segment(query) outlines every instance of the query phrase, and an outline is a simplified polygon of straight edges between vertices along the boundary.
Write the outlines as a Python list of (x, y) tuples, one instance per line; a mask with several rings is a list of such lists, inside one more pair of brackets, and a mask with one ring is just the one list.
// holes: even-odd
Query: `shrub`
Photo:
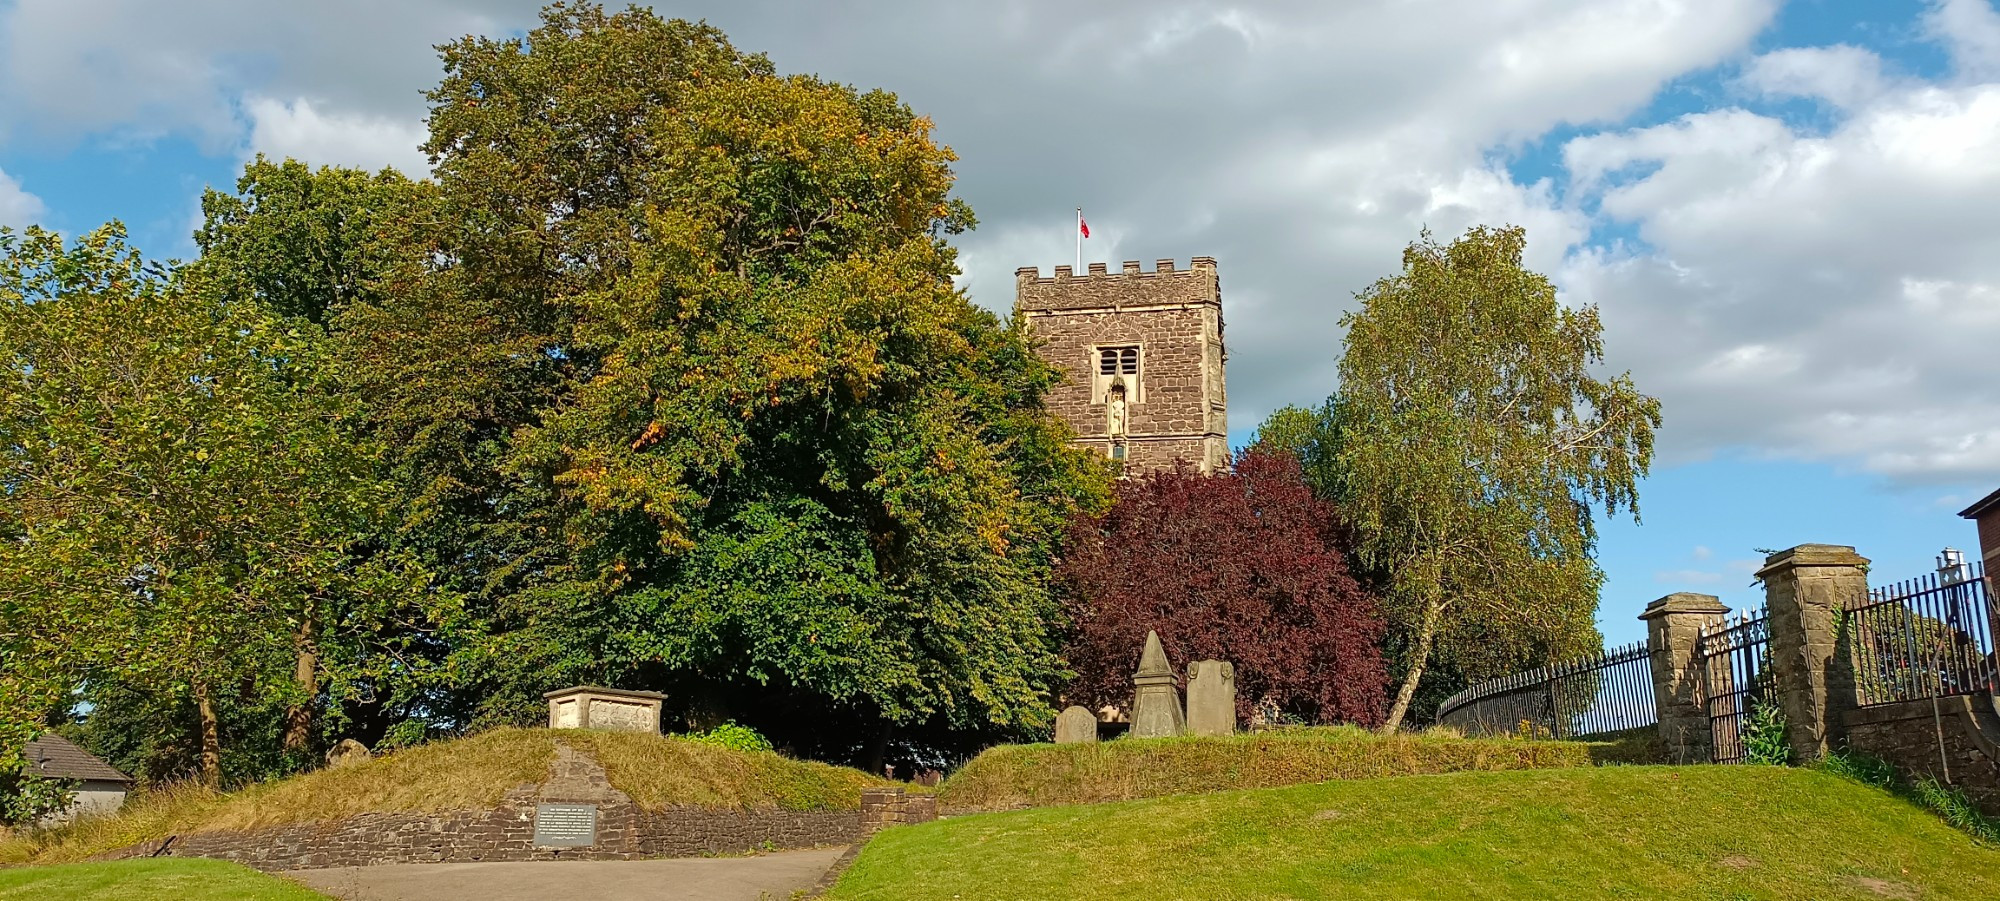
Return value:
[(724, 723), (704, 732), (681, 733), (680, 737), (694, 741), (712, 744), (738, 751), (773, 751), (775, 746), (755, 729), (732, 722)]
[(1130, 700), (1132, 675), (1147, 630), (1157, 630), (1168, 655), (1179, 665), (1208, 657), (1234, 663), (1239, 715), (1248, 718), (1256, 707), (1311, 723), (1380, 723), (1387, 677), (1379, 646), (1384, 627), (1375, 602), (1349, 574), (1334, 508), (1313, 495), (1292, 455), (1252, 450), (1239, 457), (1233, 472), (1204, 476), (1184, 467), (1125, 481), (1108, 513), (1079, 521), (1055, 577), (1073, 626), (1065, 657), (1077, 674), (1067, 700), (1094, 706)]
[(1789, 765), (1792, 761), (1791, 749), (1786, 735), (1787, 723), (1777, 703), (1752, 699), (1749, 711), (1741, 720), (1740, 735), (1744, 750), (1744, 761), (1751, 764), (1780, 766)]

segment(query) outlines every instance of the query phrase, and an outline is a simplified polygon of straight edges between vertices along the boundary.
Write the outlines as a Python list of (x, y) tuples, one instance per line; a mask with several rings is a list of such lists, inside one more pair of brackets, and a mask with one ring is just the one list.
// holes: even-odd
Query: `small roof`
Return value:
[(2000, 508), (2000, 489), (1980, 500), (1959, 514), (1965, 519), (1975, 519), (1989, 512)]
[(651, 699), (665, 699), (666, 695), (661, 693), (645, 691), (617, 689), (598, 686), (580, 685), (547, 692), (544, 693), (545, 700), (574, 694), (587, 693), (619, 697)]
[(55, 778), (133, 783), (134, 780), (78, 746), (56, 734), (48, 733), (27, 743), (24, 750), (27, 760), (34, 764), (41, 775)]

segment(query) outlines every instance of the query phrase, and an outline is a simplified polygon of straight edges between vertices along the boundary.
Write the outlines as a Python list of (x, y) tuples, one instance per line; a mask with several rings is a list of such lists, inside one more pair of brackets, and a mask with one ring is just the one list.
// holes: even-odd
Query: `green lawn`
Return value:
[(327, 901), (326, 897), (292, 883), (230, 863), (211, 860), (166, 858), (0, 870), (0, 901), (154, 901), (161, 898), (176, 901)]
[(1635, 766), (1413, 776), (972, 815), (885, 831), (870, 843), (830, 896), (837, 901), (941, 899), (1387, 899), (1471, 898), (1595, 899), (2000, 899), (2000, 851), (1982, 847), (1926, 812), (1878, 790), (1823, 773), (1783, 768)]

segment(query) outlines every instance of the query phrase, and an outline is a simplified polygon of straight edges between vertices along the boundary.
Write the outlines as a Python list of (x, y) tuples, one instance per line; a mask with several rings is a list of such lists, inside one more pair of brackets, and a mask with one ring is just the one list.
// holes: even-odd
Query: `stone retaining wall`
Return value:
[(1847, 748), (1889, 762), (1908, 775), (1935, 779), (1961, 788), (1971, 800), (1989, 815), (2000, 816), (2000, 716), (1988, 696), (1938, 698), (1935, 708), (1930, 700), (1911, 701), (1846, 710), (1843, 715)]
[[(657, 811), (644, 810), (610, 785), (601, 767), (585, 755), (559, 745), (549, 780), (539, 785), (523, 785), (507, 793), (499, 806), (490, 810), (435, 813), (370, 813), (339, 820), (246, 831), (196, 833), (110, 852), (96, 859), (162, 856), (215, 858), (267, 871), (410, 863), (575, 859), (606, 860), (691, 856), (850, 844), (862, 838), (862, 810), (824, 810), (670, 808)], [(597, 809), (596, 843), (588, 847), (537, 847), (534, 822), (539, 804), (591, 804)]]

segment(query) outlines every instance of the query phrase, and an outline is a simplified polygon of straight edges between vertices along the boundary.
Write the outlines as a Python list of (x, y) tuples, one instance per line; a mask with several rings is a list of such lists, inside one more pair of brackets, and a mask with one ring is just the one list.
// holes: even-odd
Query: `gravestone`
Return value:
[(594, 729), (643, 732), (656, 735), (660, 730), (660, 713), (665, 695), (653, 692), (617, 690), (593, 686), (576, 686), (545, 693), (549, 711), (549, 729)]
[(1187, 703), (1187, 732), (1194, 735), (1227, 736), (1236, 731), (1236, 695), (1233, 665), (1227, 661), (1205, 660), (1190, 664)]
[(371, 753), (365, 745), (352, 738), (346, 738), (337, 743), (327, 754), (326, 759), (329, 767), (339, 767), (371, 760)]
[(540, 803), (537, 807), (534, 823), (534, 835), (533, 842), (536, 847), (591, 847), (597, 843), (597, 806), (590, 804)]
[(1089, 743), (1098, 741), (1098, 719), (1089, 709), (1079, 706), (1070, 706), (1057, 717), (1055, 728), (1055, 744), (1077, 743)]
[(1138, 670), (1134, 676), (1135, 692), (1130, 737), (1141, 738), (1176, 736), (1184, 732), (1185, 720), (1174, 676), (1156, 632), (1149, 630)]

